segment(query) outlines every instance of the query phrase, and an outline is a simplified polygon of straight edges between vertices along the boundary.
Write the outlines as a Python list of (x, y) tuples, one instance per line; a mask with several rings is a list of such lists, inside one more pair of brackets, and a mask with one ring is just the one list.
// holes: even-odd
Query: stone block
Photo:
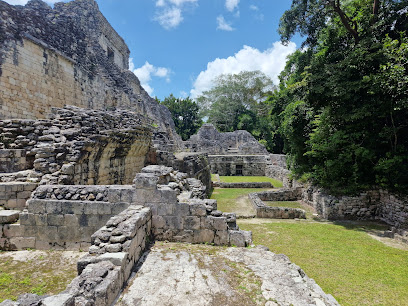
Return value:
[(220, 230), (215, 232), (214, 243), (217, 245), (229, 245), (229, 235), (227, 230)]
[(47, 241), (42, 241), (37, 238), (35, 244), (35, 249), (38, 250), (50, 250), (52, 247), (51, 243)]
[(227, 219), (224, 217), (214, 217), (212, 216), (207, 218), (212, 219), (212, 224), (215, 230), (220, 231), (222, 231), (227, 230), (228, 226), (227, 225)]
[(64, 225), (64, 216), (62, 215), (48, 214), (47, 219), (48, 225), (53, 226), (60, 226)]
[(156, 189), (157, 187), (158, 177), (152, 173), (138, 173), (135, 178), (134, 182), (134, 187), (137, 189)]
[(163, 216), (166, 222), (166, 229), (175, 230), (173, 229), (179, 230), (183, 229), (183, 220), (181, 217), (171, 216)]
[(7, 224), (16, 222), (19, 218), (20, 211), (16, 210), (0, 210), (0, 224)]
[(78, 216), (74, 214), (65, 214), (64, 217), (64, 224), (62, 225), (67, 226), (74, 227), (78, 227)]
[(42, 300), (41, 305), (46, 306), (70, 306), (74, 304), (75, 299), (73, 295), (64, 293), (60, 293), (60, 294), (52, 296), (46, 297), (46, 298)]
[(98, 208), (98, 214), (101, 215), (111, 215), (112, 213), (112, 204), (108, 203), (99, 203)]
[(61, 202), (53, 201), (47, 201), (46, 204), (46, 212), (49, 214), (61, 214), (62, 212), (62, 204)]
[(31, 249), (35, 248), (35, 243), (36, 239), (33, 237), (12, 237), (14, 238), (10, 238), (10, 245), (11, 249), (21, 250), (26, 249)]
[(111, 206), (111, 213), (112, 215), (116, 215), (120, 213), (126, 209), (127, 209), (130, 204), (128, 203), (122, 202), (118, 202), (120, 203), (112, 203)]
[(95, 202), (86, 202), (84, 208), (84, 213), (87, 215), (97, 215), (98, 213), (98, 207), (99, 203)]
[[(55, 226), (39, 226), (37, 227), (36, 228), (36, 236), (40, 241), (57, 242), (59, 241), (58, 230), (59, 229)], [(27, 228), (26, 226), (26, 230), (27, 232)]]
[(27, 208), (29, 212), (36, 214), (42, 214), (46, 212), (46, 202), (43, 200), (32, 199), (27, 201)]
[(176, 208), (176, 204), (164, 203), (163, 204), (159, 204), (158, 207), (157, 214), (163, 216), (170, 216), (175, 215)]
[(190, 211), (190, 205), (185, 203), (176, 203), (175, 208), (175, 215), (180, 216), (189, 216), (191, 214)]
[(210, 243), (214, 243), (215, 234), (214, 231), (213, 231), (209, 229), (202, 229), (200, 230), (194, 230), (194, 243), (206, 243), (204, 242)]
[(23, 226), (19, 224), (7, 224), (2, 227), (2, 236), (6, 237), (7, 238), (18, 237), (22, 237), (24, 233), (24, 226)]
[(166, 222), (162, 216), (156, 215), (154, 216), (152, 216), (152, 226), (156, 228), (164, 228), (166, 226)]
[(199, 204), (193, 203), (195, 204), (190, 204), (190, 210), (192, 215), (195, 216), (206, 216), (207, 214), (207, 212), (205, 204)]
[(230, 231), (229, 234), (229, 241), (230, 245), (234, 245), (238, 247), (245, 247), (246, 245), (245, 237), (243, 232), (241, 231)]
[(188, 217), (184, 217), (184, 229), (189, 230), (197, 230), (201, 228), (200, 219), (199, 217), (195, 216), (186, 216)]

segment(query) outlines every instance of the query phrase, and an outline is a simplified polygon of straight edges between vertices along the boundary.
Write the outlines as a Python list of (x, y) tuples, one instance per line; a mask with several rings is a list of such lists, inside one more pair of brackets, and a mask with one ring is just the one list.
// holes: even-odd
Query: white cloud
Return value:
[(187, 4), (196, 4), (199, 0), (156, 0), (156, 6), (158, 9), (154, 18), (154, 20), (158, 22), (164, 28), (168, 30), (175, 28), (184, 20), (183, 15), (182, 17), (183, 10)]
[(220, 16), (218, 16), (216, 20), (217, 20), (217, 29), (227, 31), (232, 31), (235, 29), (231, 26), (230, 22), (229, 24), (221, 14)]
[(260, 9), (255, 5), (250, 5), (250, 7), (249, 8), (254, 11), (258, 11)]
[(204, 91), (210, 90), (213, 85), (213, 80), (221, 74), (236, 74), (242, 71), (253, 71), (260, 70), (272, 79), (275, 84), (279, 84), (278, 76), (285, 66), (287, 56), (296, 50), (296, 45), (292, 41), (288, 46), (284, 46), (279, 42), (275, 42), (272, 47), (264, 51), (263, 52), (255, 48), (249, 46), (245, 46), (234, 55), (227, 58), (218, 58), (213, 61), (208, 63), (205, 71), (202, 70), (194, 82), (193, 88), (190, 92), (192, 98), (196, 98)]
[(183, 18), (181, 13), (181, 9), (180, 9), (176, 7), (171, 7), (173, 8), (167, 8), (160, 12), (162, 13), (156, 15), (154, 19), (156, 21), (158, 21), (161, 26), (168, 30), (177, 27), (183, 20)]
[(134, 63), (132, 58), (130, 58), (129, 63), (129, 69), (138, 77), (140, 82), (142, 86), (148, 93), (150, 95), (153, 93), (154, 89), (149, 83), (152, 79), (152, 77), (165, 78), (166, 82), (170, 82), (170, 74), (172, 73), (170, 69), (163, 67), (156, 67), (152, 65), (146, 61), (142, 67), (135, 69)]
[(239, 1), (241, 0), (226, 0), (225, 2), (225, 6), (227, 9), (227, 10), (231, 12), (234, 11), (235, 8), (238, 7)]

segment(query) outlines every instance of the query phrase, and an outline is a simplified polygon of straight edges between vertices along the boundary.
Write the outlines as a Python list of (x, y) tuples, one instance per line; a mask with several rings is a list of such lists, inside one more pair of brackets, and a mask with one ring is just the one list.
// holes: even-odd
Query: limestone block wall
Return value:
[(135, 198), (134, 203), (145, 206), (150, 207), (152, 211), (152, 233), (156, 239), (180, 242), (201, 243), (213, 243), (217, 245), (226, 245), (247, 246), (252, 242), (251, 233), (240, 230), (236, 223), (236, 218), (235, 214), (231, 214), (223, 213), (217, 210), (216, 201), (205, 199), (201, 199), (195, 195), (205, 194), (205, 190), (201, 189), (194, 184), (201, 183), (197, 180), (191, 184), (176, 171), (169, 167), (157, 166), (151, 166), (143, 169), (141, 173), (137, 174), (134, 182), (135, 190)]
[(44, 297), (38, 303), (45, 306), (66, 305), (112, 305), (118, 296), (129, 277), (132, 269), (137, 262), (147, 246), (151, 228), (151, 214), (150, 209), (132, 205), (118, 215), (113, 217), (92, 236), (92, 244), (89, 249), (89, 253), (80, 259), (77, 264), (78, 270), (78, 276), (67, 286), (66, 290), (57, 295)]
[(252, 176), (261, 176), (265, 175), (265, 171), (266, 163), (265, 155), (237, 155), (229, 154), (227, 155), (209, 155), (208, 158), (210, 165), (212, 173), (216, 173), (223, 176), (237, 175)]
[[(33, 239), (29, 242), (34, 246), (24, 246), (39, 249), (61, 248), (62, 249), (84, 249), (90, 246), (92, 234), (105, 224), (111, 217), (116, 215), (123, 211), (131, 204), (133, 195), (132, 186), (72, 186), (44, 185), (37, 188), (32, 197), (27, 203), (27, 209), (20, 214), (20, 227), (15, 229), (16, 233), (11, 237), (4, 235), (4, 238), (12, 238), (20, 236), (25, 238), (22, 243), (28, 238)], [(20, 245), (13, 244), (13, 241), (4, 241), (3, 249), (15, 249), (20, 248)]]
[(0, 182), (0, 207), (7, 209), (12, 209), (23, 210), (26, 206), (26, 202), (30, 197), (32, 192), (37, 188), (38, 184), (34, 183), (24, 182)]
[(2, 31), (0, 38), (0, 119), (22, 118), (31, 119), (46, 118), (52, 107), (62, 107), (66, 105), (73, 105), (85, 108), (104, 110), (119, 109), (119, 108), (131, 110), (149, 117), (157, 124), (157, 130), (165, 134), (174, 147), (178, 147), (181, 139), (176, 133), (174, 123), (167, 108), (159, 104), (145, 92), (136, 76), (128, 70), (129, 50), (123, 39), (115, 31), (100, 12), (95, 0), (75, 0), (67, 3), (57, 3), (52, 8), (43, 1), (30, 1), (24, 6), (13, 6), (1, 0), (0, 4)]
[(26, 150), (10, 149), (8, 150), (4, 149), (0, 149), (0, 173), (7, 173), (20, 171), (32, 168), (32, 160), (26, 158)]
[(250, 193), (248, 196), (252, 204), (256, 211), (256, 216), (260, 218), (270, 218), (285, 219), (306, 218), (306, 214), (303, 209), (282, 207), (271, 207), (266, 205), (263, 201), (294, 201), (300, 199), (301, 189), (282, 189), (277, 191), (267, 191), (256, 193)]

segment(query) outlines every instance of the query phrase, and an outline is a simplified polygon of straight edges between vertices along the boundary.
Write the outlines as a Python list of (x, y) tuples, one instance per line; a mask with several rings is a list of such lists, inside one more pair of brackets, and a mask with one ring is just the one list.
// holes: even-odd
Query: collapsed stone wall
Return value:
[(77, 0), (66, 3), (56, 3), (53, 8), (39, 0), (31, 0), (24, 6), (12, 6), (3, 1), (0, 2), (0, 24), (1, 28), (0, 43), (0, 119), (22, 118), (29, 119), (45, 118), (53, 107), (62, 107), (67, 104), (92, 109), (107, 109), (124, 108), (151, 117), (158, 126), (158, 131), (165, 135), (168, 147), (178, 148), (181, 140), (175, 131), (174, 123), (167, 108), (159, 104), (145, 92), (136, 76), (128, 70), (129, 50), (123, 40), (108, 23), (99, 10), (97, 3), (93, 0)]
[(197, 152), (205, 152), (211, 155), (236, 154), (268, 154), (268, 153), (264, 146), (259, 143), (250, 133), (244, 130), (240, 130), (232, 132), (220, 133), (216, 129), (212, 124), (204, 124), (195, 135), (192, 135), (188, 141), (183, 142), (184, 148), (186, 151)]
[(10, 181), (15, 180), (57, 184), (122, 184), (131, 183), (135, 175), (145, 164), (146, 156), (150, 148), (151, 138), (151, 127), (149, 127), (149, 120), (138, 114), (125, 110), (107, 112), (94, 110), (87, 110), (69, 106), (62, 109), (54, 109), (50, 119), (34, 120), (24, 120), (14, 119), (0, 121), (0, 147), (5, 151), (12, 152), (16, 150), (23, 150), (25, 156), (31, 160), (34, 169), (30, 169), (12, 174), (0, 175), (0, 181)]

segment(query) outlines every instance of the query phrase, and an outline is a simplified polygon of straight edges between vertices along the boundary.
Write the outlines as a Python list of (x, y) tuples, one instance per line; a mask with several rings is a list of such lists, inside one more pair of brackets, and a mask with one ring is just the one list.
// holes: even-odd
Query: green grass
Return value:
[(56, 294), (66, 289), (66, 287), (76, 275), (76, 264), (68, 262), (63, 259), (60, 252), (46, 252), (46, 255), (37, 257), (26, 261), (20, 261), (14, 260), (5, 253), (0, 259), (0, 302), (6, 299), (16, 300), (20, 294), (27, 293), (34, 293), (39, 295), (50, 294)]
[(275, 188), (279, 188), (283, 187), (283, 183), (281, 181), (271, 178), (263, 176), (220, 176), (220, 178), (221, 182), (230, 183), (251, 182), (270, 182)]
[(239, 221), (240, 229), (251, 230), (253, 234), (254, 243), (268, 246), (273, 253), (282, 253), (288, 256), (292, 262), (296, 263), (328, 293), (332, 294), (341, 305), (408, 305), (408, 251), (401, 250), (389, 247), (367, 235), (365, 230), (380, 227), (369, 223), (347, 223), (287, 222), (274, 222), (270, 220), (266, 220), (261, 223), (251, 220)]
[(235, 212), (239, 214), (246, 212), (252, 212), (252, 206), (248, 201), (246, 204), (240, 205), (238, 198), (245, 196), (249, 193), (269, 190), (271, 189), (255, 188), (215, 188), (212, 193), (211, 198), (217, 200), (218, 209), (224, 212)]

